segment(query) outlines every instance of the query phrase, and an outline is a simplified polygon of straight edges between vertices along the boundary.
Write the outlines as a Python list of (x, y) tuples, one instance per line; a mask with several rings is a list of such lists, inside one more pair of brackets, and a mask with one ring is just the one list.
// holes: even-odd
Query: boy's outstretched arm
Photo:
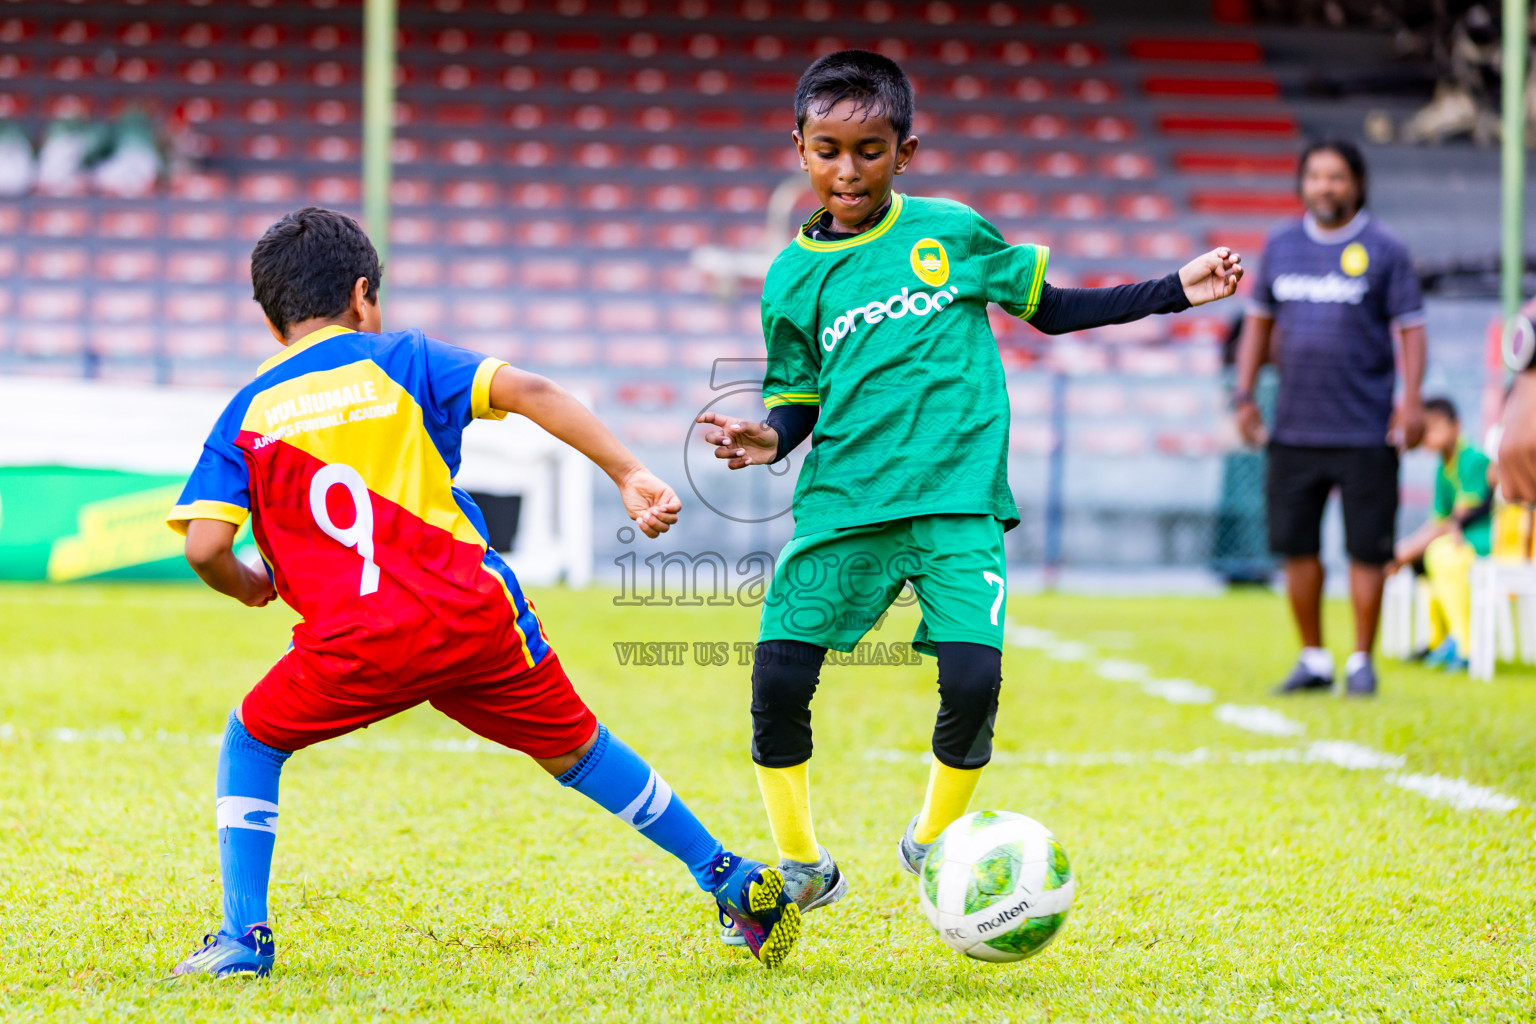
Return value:
[(252, 607), (262, 607), (277, 597), (272, 581), (264, 569), (256, 569), (240, 560), (233, 552), (233, 544), (238, 528), (235, 524), (213, 519), (193, 519), (188, 521), (184, 551), (186, 559), (198, 576), (211, 588)]
[(1131, 284), (1100, 288), (1055, 288), (1047, 282), (1043, 284), (1037, 307), (1027, 321), (1045, 334), (1058, 335), (1107, 325), (1131, 322), (1155, 314), (1177, 312), (1233, 295), (1243, 275), (1240, 255), (1223, 246), (1197, 257), (1179, 270), (1162, 278)]
[(627, 512), (648, 537), (657, 537), (677, 521), (681, 503), (673, 489), (649, 472), (634, 454), (627, 449), (595, 415), (558, 384), (542, 376), (504, 365), (495, 372), (490, 385), (490, 404), (494, 409), (523, 415), (597, 464), (618, 486)]

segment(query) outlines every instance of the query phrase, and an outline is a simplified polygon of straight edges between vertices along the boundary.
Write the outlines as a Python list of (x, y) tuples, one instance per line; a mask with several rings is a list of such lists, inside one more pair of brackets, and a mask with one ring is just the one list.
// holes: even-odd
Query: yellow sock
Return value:
[(913, 836), (919, 844), (932, 842), (947, 826), (965, 813), (983, 769), (955, 769), (933, 760), (924, 802)]
[(820, 856), (811, 816), (807, 762), (787, 768), (770, 768), (759, 765), (755, 766), (760, 789), (767, 812), (774, 841), (781, 859), (814, 863)]
[(1470, 573), (1476, 554), (1471, 545), (1457, 537), (1445, 536), (1434, 540), (1426, 549), (1424, 557), (1426, 572), (1437, 603), (1441, 608), (1451, 636), (1457, 641), (1462, 658), (1468, 655), (1470, 628)]

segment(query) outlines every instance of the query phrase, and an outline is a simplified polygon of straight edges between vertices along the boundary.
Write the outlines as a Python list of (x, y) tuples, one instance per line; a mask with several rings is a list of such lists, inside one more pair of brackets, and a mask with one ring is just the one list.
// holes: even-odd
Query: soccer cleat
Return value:
[(216, 977), (249, 974), (261, 977), (269, 974), (275, 958), (275, 944), (272, 931), (266, 924), (253, 925), (243, 936), (231, 938), (221, 933), (205, 935), (203, 946), (190, 954), (171, 971), (173, 976), (204, 974)]
[(1312, 673), (1303, 663), (1298, 662), (1285, 680), (1274, 689), (1273, 693), (1278, 696), (1312, 692), (1326, 692), (1333, 690), (1334, 682), (1332, 676), (1323, 676)]
[(767, 967), (776, 967), (783, 963), (799, 936), (800, 924), (800, 907), (786, 894), (784, 877), (777, 869), (727, 852), (720, 855), (713, 868), (715, 883), (712, 889), (722, 926), (733, 922), (739, 930), (748, 949)]
[(1451, 672), (1457, 672), (1466, 671), (1468, 666), (1467, 659), (1463, 656), (1455, 639), (1448, 637), (1424, 658), (1422, 664), (1427, 667), (1440, 669)]
[[(781, 860), (777, 868), (784, 879), (785, 893), (800, 909), (802, 917), (805, 912), (835, 903), (847, 893), (847, 882), (826, 847), (819, 847), (820, 858), (814, 862)], [(734, 946), (746, 946), (746, 941), (740, 929), (733, 922), (722, 927), (721, 939), (724, 944)]]
[(1376, 697), (1378, 683), (1373, 664), (1369, 661), (1364, 661), (1361, 665), (1347, 673), (1345, 696), (1356, 697)]
[(932, 843), (919, 843), (915, 838), (915, 830), (920, 816), (914, 816), (906, 828), (898, 844), (898, 857), (901, 868), (912, 875), (919, 875)]

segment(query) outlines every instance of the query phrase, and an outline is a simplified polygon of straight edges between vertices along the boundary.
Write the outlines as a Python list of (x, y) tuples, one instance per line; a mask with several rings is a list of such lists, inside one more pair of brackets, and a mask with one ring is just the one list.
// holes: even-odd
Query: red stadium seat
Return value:
[(432, 40), (432, 47), (436, 52), (447, 55), (457, 55), (462, 54), (469, 50), (473, 44), (472, 36), (463, 28), (455, 26), (440, 29), (433, 33)]
[(525, 310), (524, 317), (527, 324), (531, 329), (549, 331), (571, 331), (583, 329), (587, 324), (588, 312), (586, 301), (574, 298), (545, 298), (529, 305)]
[(592, 169), (602, 169), (619, 165), (622, 155), (617, 146), (603, 142), (589, 142), (579, 146), (575, 154), (576, 162), (581, 166)]
[(309, 139), (305, 148), (305, 154), (309, 159), (327, 163), (356, 163), (360, 158), (360, 142), (356, 137), (341, 135), (327, 135)]
[(43, 108), (46, 116), (52, 119), (64, 119), (87, 118), (92, 116), (96, 106), (94, 97), (72, 93), (50, 95), (44, 101)]
[(361, 180), (357, 177), (345, 175), (328, 175), (310, 180), (307, 190), (309, 202), (326, 207), (353, 206), (361, 202), (362, 196)]
[(656, 303), (641, 299), (609, 300), (599, 302), (596, 308), (596, 325), (600, 330), (621, 332), (632, 331), (657, 331), (662, 319)]
[(697, 93), (707, 96), (722, 96), (731, 93), (735, 86), (733, 78), (725, 71), (718, 69), (710, 69), (696, 73), (692, 80), (692, 87)]
[(1025, 116), (1020, 123), (1020, 129), (1024, 137), (1037, 140), (1048, 141), (1064, 137), (1070, 132), (1070, 126), (1066, 119), (1056, 114), (1038, 113)]
[(440, 225), (436, 218), (421, 216), (395, 216), (390, 223), (390, 241), (396, 245), (423, 245), (440, 241), (439, 235)]
[(72, 206), (42, 206), (31, 209), (28, 221), (28, 231), (32, 236), (60, 238), (85, 236), (89, 227), (89, 216), (84, 209)]
[(1039, 52), (1034, 46), (1023, 40), (1011, 39), (998, 44), (995, 52), (997, 61), (1010, 67), (1022, 67), (1036, 63), (1039, 59)]
[(47, 71), (48, 77), (58, 81), (69, 82), (76, 82), (91, 76), (91, 68), (83, 57), (75, 54), (69, 54), (53, 58), (48, 62)]
[[(757, 35), (747, 41), (746, 50), (750, 56), (763, 61), (777, 61), (782, 59), (788, 54), (788, 48), (782, 36), (775, 35)], [(753, 74), (750, 80), (751, 91), (775, 94), (782, 94), (781, 86), (784, 80), (793, 76), (786, 72), (761, 72)], [(789, 82), (789, 88), (793, 88), (794, 82)]]
[(1049, 207), (1052, 216), (1073, 220), (1101, 220), (1107, 215), (1108, 209), (1107, 204), (1101, 195), (1080, 191), (1074, 191), (1051, 196)]
[(229, 179), (223, 175), (195, 173), (175, 174), (170, 183), (170, 193), (173, 198), (189, 201), (204, 202), (222, 201), (226, 198), (229, 190)]
[[(18, 324), (15, 333), (17, 351), (25, 355), (47, 357), (59, 357), (77, 355), (83, 351), (84, 337), (82, 330), (73, 325), (48, 322), (37, 324), (23, 322)], [(44, 296), (23, 295), (20, 304), (23, 316), (27, 316), (28, 299), (34, 307), (44, 304)], [(37, 318), (46, 321), (73, 318), (46, 316)]]
[[(1147, 439), (1141, 425), (1094, 425), (1083, 427), (1073, 433), (1074, 445), (1084, 453), (1112, 457), (1126, 457), (1142, 454), (1147, 448)], [(1108, 359), (1107, 353), (1100, 353), (1102, 367), (1107, 370)], [(1101, 362), (1091, 357), (1084, 361)]]
[(328, 22), (311, 27), (305, 34), (305, 41), (311, 49), (327, 53), (347, 49), (359, 44), (350, 30), (334, 22)]
[(688, 151), (682, 147), (671, 143), (645, 146), (641, 151), (640, 162), (646, 167), (653, 170), (671, 170), (681, 167), (688, 161)]
[(536, 140), (530, 140), (512, 144), (508, 150), (508, 159), (514, 166), (529, 167), (541, 167), (547, 165), (552, 158), (553, 154), (552, 148), (547, 143)]
[(639, 247), (643, 238), (651, 238), (651, 232), (643, 231), (639, 225), (631, 221), (603, 220), (586, 225), (585, 236), (587, 244), (600, 249), (626, 249)]
[(1251, 260), (1257, 260), (1262, 254), (1267, 238), (1267, 230), (1223, 227), (1210, 229), (1205, 235), (1205, 244), (1210, 247), (1226, 246), (1236, 250)]
[(947, 39), (934, 43), (930, 52), (931, 58), (943, 64), (953, 66), (970, 65), (975, 59), (975, 49), (969, 42), (958, 39)]
[(0, 54), (0, 80), (28, 79), (32, 70), (30, 59), (22, 55), (11, 53)]
[(80, 18), (72, 18), (56, 24), (54, 32), (55, 41), (68, 46), (81, 46), (92, 42), (97, 38), (99, 31), (99, 22)]
[(402, 324), (421, 325), (424, 329), (431, 330), (429, 326), (444, 323), (444, 307), (443, 300), (438, 294), (411, 292), (399, 290), (389, 294), (390, 318)]
[(287, 117), (287, 104), (281, 100), (269, 97), (260, 97), (245, 103), (241, 109), (241, 117), (250, 124), (269, 125), (279, 122)]
[(1049, 80), (1038, 76), (1024, 76), (1014, 80), (1010, 90), (1013, 98), (1021, 102), (1030, 103), (1038, 103), (1049, 99), (1053, 91), (1053, 85)]
[(391, 143), (391, 158), (396, 165), (406, 165), (418, 163), (424, 158), (424, 148), (421, 140), (412, 138), (396, 136)]
[(210, 284), (226, 280), (230, 278), (230, 261), (226, 253), (213, 249), (185, 249), (173, 252), (167, 257), (165, 274), (166, 280), (177, 283)]
[(1171, 230), (1162, 230), (1138, 234), (1135, 240), (1135, 251), (1138, 256), (1150, 260), (1165, 260), (1169, 261), (1186, 260), (1197, 254), (1196, 243), (1191, 236), (1181, 231)]
[[(328, 98), (308, 105), (306, 111), (308, 119), (313, 123), (329, 127), (355, 126), (361, 117), (358, 105), (352, 102), (335, 98)], [(445, 123), (445, 118), (439, 117), (439, 123)]]
[(607, 260), (599, 259), (592, 265), (592, 280), (597, 289), (604, 292), (632, 292), (644, 290), (651, 286), (653, 274), (651, 264), (640, 260)]
[(583, 104), (572, 109), (570, 113), (570, 123), (572, 127), (585, 131), (600, 131), (608, 128), (612, 122), (613, 114), (611, 109), (599, 104)]
[(1104, 58), (1103, 50), (1095, 44), (1083, 42), (1073, 42), (1058, 45), (1052, 48), (1051, 53), (1054, 60), (1067, 66), (1080, 68), (1094, 66), (1102, 63)]
[(1068, 390), (1066, 402), (1067, 410), (1074, 414), (1087, 417), (1106, 418), (1117, 418), (1127, 411), (1129, 404), (1127, 392), (1123, 386), (1113, 383), (1085, 383), (1077, 384)]
[(1300, 213), (1302, 208), (1300, 201), (1292, 190), (1254, 190), (1196, 189), (1189, 194), (1189, 206), (1198, 213), (1216, 214), (1282, 216)]
[(438, 286), (441, 276), (441, 266), (437, 257), (428, 253), (410, 252), (392, 252), (388, 269), (388, 279), (392, 287), (409, 288), (428, 288)]
[(751, 150), (743, 146), (731, 144), (713, 147), (706, 156), (711, 167), (719, 171), (741, 171), (751, 166), (754, 158)]
[(443, 199), (447, 205), (462, 208), (487, 208), (497, 205), (499, 197), (499, 190), (495, 181), (485, 179), (456, 180), (445, 184), (443, 190)]
[[(151, 327), (115, 325), (108, 327), (92, 327), (89, 331), (91, 350), (107, 358), (141, 357), (153, 354), (158, 336), (158, 331)], [(126, 367), (118, 367), (119, 372), (109, 374), (103, 366), (100, 376), (107, 379), (130, 379), (122, 372)], [(140, 382), (147, 383), (152, 380), (152, 367), (142, 367), (147, 376)]]
[(390, 194), (392, 202), (399, 206), (421, 206), (432, 200), (432, 185), (430, 181), (423, 179), (396, 177), (391, 182)]
[[(338, 88), (349, 85), (355, 84), (355, 74), (352, 68), (339, 61), (327, 60), (318, 62), (310, 66), (307, 77), (311, 84), (323, 88)], [(471, 81), (458, 88), (466, 88), (473, 82)]]
[[(620, 328), (621, 335), (607, 344), (604, 362), (614, 367), (658, 369), (672, 364), (676, 349), (675, 343), (669, 338), (637, 336)], [(627, 404), (634, 402), (637, 389), (645, 385), (622, 385), (616, 392), (616, 397)], [(666, 393), (662, 398), (667, 406), (675, 399), (675, 389), (662, 384), (659, 389)]]
[(720, 188), (713, 195), (713, 206), (716, 211), (725, 211), (735, 213), (760, 213), (765, 209), (768, 201), (768, 190), (761, 185), (738, 184)]
[(660, 225), (656, 232), (656, 241), (663, 247), (675, 250), (686, 251), (693, 249), (711, 240), (711, 233), (707, 224), (697, 221), (680, 221), (672, 220)]
[[(95, 264), (95, 273), (98, 278), (108, 281), (124, 283), (155, 280), (159, 272), (159, 261), (155, 251), (148, 249), (108, 249), (98, 254)], [(9, 273), (0, 260), (0, 274)]]
[(1087, 118), (1083, 123), (1083, 131), (1085, 135), (1097, 141), (1106, 142), (1124, 142), (1136, 136), (1136, 126), (1129, 118), (1115, 115), (1100, 115)]
[(1215, 77), (1149, 76), (1142, 80), (1142, 89), (1148, 96), (1204, 99), (1273, 101), (1280, 99), (1280, 89), (1277, 81), (1270, 77), (1235, 77), (1224, 75)]
[(754, 223), (734, 224), (727, 227), (724, 232), (724, 242), (726, 246), (736, 249), (750, 249), (759, 250), (763, 248), (766, 243), (765, 230), (762, 224)]
[(1107, 177), (1123, 180), (1139, 180), (1153, 177), (1156, 173), (1156, 166), (1150, 156), (1140, 152), (1121, 151), (1100, 156), (1095, 164), (1098, 173)]
[(566, 203), (566, 188), (558, 183), (538, 181), (523, 183), (513, 186), (510, 197), (514, 206), (529, 210), (558, 209)]
[(1065, 238), (1065, 247), (1068, 254), (1076, 257), (1088, 259), (1109, 259), (1122, 257), (1125, 252), (1124, 241), (1118, 232), (1106, 229), (1092, 229), (1069, 232)]
[(502, 33), (497, 42), (498, 49), (505, 55), (517, 57), (526, 56), (533, 52), (535, 45), (535, 37), (528, 31), (521, 29), (515, 29)]
[(960, 116), (955, 127), (958, 134), (970, 138), (992, 138), (1002, 133), (1004, 126), (1002, 117), (993, 112), (968, 112)]
[(445, 141), (439, 145), (438, 158), (441, 162), (458, 167), (478, 167), (485, 163), (489, 155), (487, 144), (477, 138), (459, 138)]
[(1018, 189), (1006, 189), (983, 194), (980, 206), (981, 211), (989, 217), (1001, 219), (1023, 219), (1035, 216), (1038, 206), (1038, 200), (1034, 193)]
[(634, 202), (632, 190), (629, 186), (610, 182), (582, 186), (578, 192), (578, 203), (582, 208), (607, 212), (630, 209)]
[(286, 65), (270, 59), (262, 59), (247, 65), (242, 74), (248, 84), (261, 88), (270, 88), (279, 84), (289, 77), (290, 68)]
[(88, 263), (86, 251), (80, 248), (48, 248), (29, 251), (25, 262), (26, 276), (36, 280), (63, 281), (84, 279)]
[[(0, 43), (10, 46), (20, 44), (34, 37), (36, 33), (36, 23), (30, 19), (15, 17), (8, 17), (0, 21)], [(145, 25), (147, 23), (139, 22), (135, 24)]]
[(1193, 174), (1252, 176), (1272, 175), (1289, 177), (1296, 172), (1296, 153), (1288, 149), (1280, 152), (1213, 151), (1180, 150), (1173, 154), (1173, 166), (1182, 173)]
[(449, 91), (460, 92), (472, 89), (476, 86), (478, 77), (475, 68), (469, 65), (457, 63), (450, 63), (437, 69), (435, 77), (435, 83), (438, 87)]
[(1002, 149), (987, 149), (970, 154), (968, 162), (969, 168), (973, 173), (990, 177), (1004, 177), (1018, 174), (1022, 165), (1020, 155), (1014, 151)]
[(457, 327), (481, 330), (505, 330), (517, 324), (518, 307), (514, 302), (498, 295), (477, 295), (470, 301), (454, 303), (452, 307), (453, 324)]
[(1152, 221), (1172, 219), (1174, 212), (1173, 204), (1167, 197), (1159, 193), (1130, 193), (1119, 196), (1115, 202), (1116, 214), (1121, 218), (1137, 221)]
[(171, 291), (165, 297), (164, 314), (169, 321), (179, 324), (220, 324), (228, 318), (228, 302), (226, 294), (219, 290), (200, 289), (193, 291)]
[(1114, 102), (1120, 99), (1121, 91), (1118, 84), (1109, 79), (1090, 77), (1073, 81), (1069, 88), (1070, 95), (1079, 102), (1091, 104), (1102, 104)]
[[(112, 71), (113, 77), (119, 81), (134, 85), (143, 84), (159, 76), (161, 69), (159, 61), (134, 55), (127, 57), (117, 63)], [(0, 67), (0, 78), (4, 78), (3, 67)], [(0, 65), (3, 65), (5, 58), (0, 57)]]
[(290, 203), (297, 194), (297, 186), (293, 175), (274, 173), (259, 173), (246, 176), (239, 182), (238, 195), (241, 200), (252, 202), (277, 203)]
[(1158, 115), (1158, 128), (1166, 135), (1209, 135), (1287, 138), (1297, 134), (1298, 128), (1295, 119), (1290, 114), (1254, 115), (1239, 115), (1184, 113)]
[(1045, 5), (1039, 12), (1039, 17), (1042, 22), (1053, 27), (1060, 28), (1078, 27), (1088, 23), (1089, 17), (1085, 9), (1075, 4), (1063, 3), (1058, 2)]
[(153, 290), (144, 288), (136, 289), (110, 288), (98, 290), (91, 302), (90, 315), (93, 320), (114, 324), (127, 323), (142, 323), (152, 319), (156, 311), (156, 297)]
[[(272, 50), (282, 46), (286, 39), (286, 34), (282, 26), (267, 21), (246, 26), (241, 36), (247, 46), (259, 50)], [(185, 35), (182, 42), (192, 45), (186, 41)]]
[(516, 224), (516, 240), (518, 244), (534, 248), (549, 248), (570, 246), (574, 234), (569, 221), (545, 218)]
[(542, 256), (536, 259), (524, 260), (520, 266), (520, 280), (524, 287), (541, 290), (569, 290), (585, 285), (586, 279), (581, 263), (575, 259), (559, 257)]
[(943, 26), (953, 24), (958, 18), (958, 13), (954, 4), (946, 0), (927, 0), (922, 7), (922, 18), (930, 24)]
[(667, 320), (669, 328), (687, 334), (713, 335), (724, 334), (730, 330), (729, 316), (727, 310), (719, 304), (711, 303), (681, 303), (672, 306), (668, 311)]
[(1198, 62), (1207, 63), (1260, 63), (1264, 60), (1262, 47), (1254, 40), (1230, 40), (1199, 38), (1148, 37), (1129, 40), (1127, 53), (1137, 60)]
[(1083, 176), (1088, 166), (1088, 160), (1081, 154), (1073, 151), (1057, 150), (1038, 155), (1033, 161), (1036, 172), (1041, 175), (1054, 178), (1077, 178)]
[(538, 86), (540, 79), (539, 72), (534, 68), (518, 65), (514, 65), (503, 69), (500, 78), (500, 85), (509, 91), (518, 93), (530, 91)]
[(449, 281), (454, 287), (470, 289), (499, 289), (507, 287), (512, 281), (513, 269), (509, 260), (499, 256), (488, 256), (453, 260), (448, 263)]
[(475, 247), (495, 246), (503, 244), (504, 226), (502, 222), (483, 217), (451, 219), (447, 225), (447, 237), (450, 244)]
[[(108, 238), (127, 239), (145, 239), (153, 237), (159, 227), (159, 218), (153, 211), (142, 209), (120, 209), (103, 212), (98, 229), (100, 234)], [(81, 218), (81, 228), (84, 229), (84, 217), (82, 213)], [(33, 233), (39, 233), (34, 228)]]
[(242, 142), (242, 149), (245, 155), (251, 159), (261, 161), (279, 160), (287, 158), (291, 152), (290, 137), (274, 133), (264, 133), (245, 137)]

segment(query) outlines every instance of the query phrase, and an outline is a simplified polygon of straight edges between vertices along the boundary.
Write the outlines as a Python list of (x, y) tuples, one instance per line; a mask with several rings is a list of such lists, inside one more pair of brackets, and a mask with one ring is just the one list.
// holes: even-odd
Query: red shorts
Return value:
[(479, 736), (542, 759), (561, 757), (582, 746), (596, 730), (597, 719), (576, 693), (552, 649), (536, 667), (492, 677), (414, 686), (402, 692), (379, 692), (372, 687), (355, 689), (305, 673), (300, 653), (291, 649), (246, 696), (240, 709), (245, 727), (258, 741), (280, 750), (293, 751), (362, 728), (426, 701)]

